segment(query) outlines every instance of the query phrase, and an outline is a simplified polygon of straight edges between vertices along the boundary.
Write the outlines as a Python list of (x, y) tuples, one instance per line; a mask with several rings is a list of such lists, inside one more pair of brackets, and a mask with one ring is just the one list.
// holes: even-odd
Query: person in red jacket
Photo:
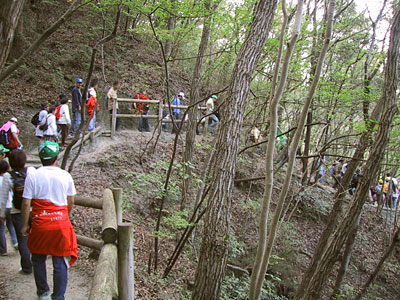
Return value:
[(100, 106), (97, 102), (97, 93), (96, 93), (98, 86), (98, 82), (95, 78), (91, 83), (88, 93), (87, 110), (89, 117), (90, 121), (88, 126), (88, 130), (91, 131), (95, 129), (96, 113), (96, 109), (98, 112)]
[[(133, 106), (141, 116), (139, 119), (139, 126), (138, 131), (143, 132), (141, 131), (150, 132), (150, 128), (149, 125), (148, 120), (149, 119), (141, 117), (148, 115), (149, 107), (147, 103), (138, 102), (134, 102), (136, 103), (133, 103)], [(139, 93), (135, 94), (133, 98), (134, 99), (146, 100), (150, 100), (146, 95), (145, 97), (146, 91), (140, 89)]]

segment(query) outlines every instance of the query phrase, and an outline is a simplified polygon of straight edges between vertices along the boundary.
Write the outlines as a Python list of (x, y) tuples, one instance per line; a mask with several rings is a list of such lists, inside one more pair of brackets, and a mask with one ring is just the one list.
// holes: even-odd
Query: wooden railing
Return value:
[(131, 300), (135, 299), (134, 292), (134, 278), (133, 237), (133, 224), (129, 223), (123, 223), (122, 216), (122, 188), (114, 188), (113, 190), (105, 189), (101, 199), (82, 197), (77, 196), (75, 199), (75, 204), (80, 206), (102, 210), (102, 229), (101, 240), (91, 238), (79, 235), (77, 235), (78, 245), (100, 250), (100, 254), (96, 268), (89, 296), (89, 300)]
[[(172, 105), (169, 103), (163, 104), (162, 100), (148, 100), (134, 99), (122, 98), (118, 98), (113, 101), (112, 119), (111, 124), (111, 137), (115, 136), (116, 128), (116, 122), (117, 118), (138, 118), (157, 119), (159, 123), (158, 129), (161, 133), (161, 123), (172, 123), (172, 120), (164, 120), (163, 113), (163, 108), (169, 108), (173, 109), (176, 108), (183, 109), (187, 109), (190, 107), (186, 105)], [(139, 103), (154, 104), (158, 104), (158, 114), (150, 115), (143, 115), (134, 113), (126, 114), (121, 114), (117, 112), (118, 103)], [(206, 107), (199, 107), (198, 110), (206, 110)], [(206, 125), (208, 122), (208, 116), (205, 119)], [(178, 122), (186, 122), (186, 120), (178, 120)]]

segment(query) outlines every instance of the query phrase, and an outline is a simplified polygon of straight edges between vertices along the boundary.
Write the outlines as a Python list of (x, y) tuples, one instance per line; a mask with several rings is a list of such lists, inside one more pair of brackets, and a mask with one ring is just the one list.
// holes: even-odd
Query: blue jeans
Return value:
[(22, 218), (20, 213), (16, 213), (18, 214), (11, 214), (12, 223), (13, 223), (16, 232), (18, 243), (18, 248), (21, 258), (21, 262), (20, 260), (22, 270), (26, 273), (32, 273), (32, 263), (30, 257), (30, 252), (27, 246), (27, 237), (22, 235), (21, 231), (23, 225)]
[(81, 122), (81, 112), (79, 110), (75, 110), (74, 112), (73, 110), (73, 115), (72, 124), (70, 130), (70, 135), (73, 135), (78, 128)]
[(11, 218), (10, 209), (6, 209), (6, 217), (4, 222), (0, 221), (0, 254), (7, 253), (7, 245), (5, 231), (5, 226), (7, 226), (9, 232), (11, 237), (12, 243), (14, 245), (18, 244), (18, 243), (14, 226), (13, 226)]
[(88, 131), (93, 131), (95, 128), (96, 117), (96, 113), (94, 112), (93, 111), (93, 115), (89, 122), (88, 127)]
[(211, 130), (212, 135), (216, 134), (215, 133), (215, 129), (214, 131), (215, 126), (219, 123), (219, 120), (215, 114), (211, 114), (209, 117), (209, 119), (211, 122), (208, 126)]
[(174, 134), (180, 126), (180, 122), (177, 120), (180, 120), (180, 112), (173, 112), (173, 116), (175, 121), (175, 126), (173, 126), (172, 131), (171, 133)]
[[(64, 257), (52, 256), (53, 266), (53, 292), (51, 296), (52, 300), (65, 300), (64, 295), (66, 291), (68, 279), (68, 269)], [(34, 275), (37, 291), (37, 295), (40, 296), (46, 292), (50, 291), (47, 281), (46, 262), (46, 255), (36, 254), (32, 254), (32, 259)]]

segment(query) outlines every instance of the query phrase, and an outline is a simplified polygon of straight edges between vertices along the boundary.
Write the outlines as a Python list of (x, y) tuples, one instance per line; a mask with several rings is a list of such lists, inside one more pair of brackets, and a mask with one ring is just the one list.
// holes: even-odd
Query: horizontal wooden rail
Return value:
[(147, 100), (127, 98), (117, 98), (118, 103), (119, 102), (134, 103), (143, 103), (156, 104), (160, 103), (160, 100)]
[(118, 255), (118, 247), (114, 244), (106, 244), (102, 247), (96, 268), (94, 276), (92, 285), (89, 296), (89, 300), (111, 300), (118, 299), (118, 283), (117, 277)]
[(157, 119), (160, 117), (157, 115), (147, 115), (131, 114), (116, 114), (116, 117), (119, 118), (145, 118), (149, 119), (153, 118)]
[(95, 239), (80, 235), (76, 234), (77, 241), (78, 245), (84, 246), (92, 249), (96, 249), (100, 250), (103, 247), (104, 243), (103, 241)]
[(76, 196), (74, 200), (74, 204), (77, 205), (85, 207), (93, 208), (98, 209), (102, 209), (103, 205), (102, 199), (88, 198), (89, 197)]
[(110, 243), (115, 243), (117, 239), (117, 219), (116, 210), (114, 202), (114, 197), (112, 192), (110, 189), (106, 189), (103, 194), (103, 213), (102, 234), (102, 238), (105, 244)]

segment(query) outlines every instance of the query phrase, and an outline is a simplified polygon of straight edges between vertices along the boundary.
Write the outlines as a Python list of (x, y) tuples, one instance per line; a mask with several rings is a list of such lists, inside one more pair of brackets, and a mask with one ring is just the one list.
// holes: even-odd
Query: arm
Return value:
[(74, 203), (74, 200), (75, 196), (67, 196), (68, 209), (69, 215), (71, 211), (72, 211)]
[(4, 219), (5, 217), (6, 205), (8, 198), (10, 189), (12, 188), (11, 184), (12, 184), (10, 175), (8, 174), (10, 173), (5, 173), (4, 175), (3, 182), (0, 193), (0, 219)]
[(29, 221), (30, 208), (31, 204), (31, 199), (23, 198), (23, 199), (21, 207), (21, 214), (23, 225), (21, 231), (24, 236), (26, 236), (29, 234), (30, 228), (28, 223)]
[(21, 146), (22, 144), (20, 141), (18, 136), (17, 133), (11, 132), (13, 139), (14, 139), (18, 142), (18, 146)]

